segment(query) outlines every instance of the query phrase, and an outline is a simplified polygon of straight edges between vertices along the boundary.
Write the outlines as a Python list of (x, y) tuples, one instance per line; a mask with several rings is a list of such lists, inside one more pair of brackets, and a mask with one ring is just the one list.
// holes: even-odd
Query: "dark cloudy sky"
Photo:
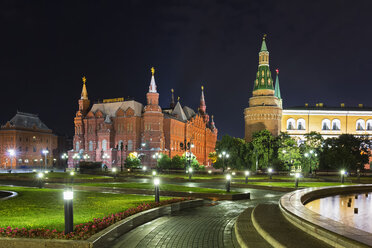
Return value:
[(270, 69), (280, 68), (280, 83), (284, 106), (295, 106), (309, 103), (322, 102), (329, 105), (339, 105), (340, 101), (352, 106), (361, 103), (372, 105), (372, 87), (370, 75), (372, 64), (372, 53), (371, 44), (372, 32), (371, 1), (306, 1), (188, 0), (160, 1), (27, 1), (1, 0), (0, 5), (0, 81), (1, 85), (0, 120), (2, 124), (11, 118), (17, 110), (38, 114), (49, 127), (61, 134), (73, 135), (73, 121), (81, 91), (81, 76), (86, 74), (88, 91), (90, 100), (129, 96), (144, 103), (150, 80), (150, 66), (156, 67), (156, 80), (162, 108), (168, 106), (171, 88), (175, 89), (176, 96), (181, 96), (181, 103), (197, 108), (200, 95), (200, 86), (204, 84), (208, 112), (213, 115), (220, 134), (244, 137), (244, 125), (243, 112), (251, 95), (258, 63), (258, 54), (263, 34), (268, 34), (267, 43), (270, 54)]

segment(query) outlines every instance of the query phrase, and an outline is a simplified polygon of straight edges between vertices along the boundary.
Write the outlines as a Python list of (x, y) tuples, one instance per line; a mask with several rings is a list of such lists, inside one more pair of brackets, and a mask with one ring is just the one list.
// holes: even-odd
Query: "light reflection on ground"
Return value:
[[(304, 205), (311, 210), (320, 214), (324, 216), (340, 222), (346, 225), (352, 226), (361, 230), (372, 233), (372, 196), (369, 192), (367, 197), (365, 193), (361, 194), (340, 195), (322, 198), (311, 202)], [(354, 208), (358, 208), (358, 214), (354, 214)], [(348, 207), (349, 198), (351, 198), (351, 205), (352, 206)], [(359, 199), (355, 199), (355, 195), (357, 195)]]

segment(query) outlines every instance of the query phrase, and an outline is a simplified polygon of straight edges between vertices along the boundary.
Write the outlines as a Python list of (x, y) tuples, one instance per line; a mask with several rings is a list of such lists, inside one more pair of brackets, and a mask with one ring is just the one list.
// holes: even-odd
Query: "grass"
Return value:
[[(62, 190), (48, 189), (39, 189), (19, 187), (0, 187), (0, 190), (9, 190), (18, 192), (18, 196), (9, 200), (1, 201), (0, 208), (0, 227), (5, 227), (10, 226), (14, 228), (44, 228), (56, 229), (59, 231), (64, 231), (64, 205), (62, 197)], [(84, 223), (90, 221), (94, 218), (100, 218), (110, 214), (120, 212), (132, 207), (135, 207), (144, 202), (153, 202), (155, 197), (151, 196), (120, 194), (100, 193), (94, 192), (74, 191), (74, 224)], [(161, 197), (161, 200), (172, 199), (169, 197)]]
[[(305, 187), (324, 187), (329, 186), (348, 185), (353, 185), (353, 183), (346, 183), (342, 184), (338, 182), (305, 182), (299, 181), (299, 183), (298, 185), (300, 188)], [(248, 185), (255, 185), (266, 186), (281, 187), (294, 188), (295, 186), (295, 182), (293, 181), (291, 182), (249, 182)]]
[[(216, 193), (223, 194), (227, 192), (224, 190), (207, 188), (191, 187), (169, 184), (160, 184), (160, 190), (163, 191), (187, 192), (202, 193)], [(155, 186), (151, 183), (81, 183), (83, 184), (78, 184), (81, 185), (86, 186), (107, 187), (127, 188), (128, 189), (140, 189), (153, 190)], [(234, 192), (229, 192), (232, 193), (236, 193)]]
[[(13, 177), (14, 179), (21, 178), (36, 178), (37, 173), (3, 173), (1, 174), (0, 175), (0, 179), (3, 177), (8, 177), (6, 178)], [(45, 175), (46, 178), (55, 179), (66, 179), (71, 178), (71, 177), (70, 173), (58, 172), (50, 172), (46, 174)], [(92, 175), (75, 173), (74, 178), (77, 179), (107, 179), (112, 177), (110, 177), (99, 175)]]

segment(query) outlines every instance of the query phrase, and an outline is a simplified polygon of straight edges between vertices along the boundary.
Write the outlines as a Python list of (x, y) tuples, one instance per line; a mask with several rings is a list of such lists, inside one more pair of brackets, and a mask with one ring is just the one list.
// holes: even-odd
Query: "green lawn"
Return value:
[[(227, 192), (224, 190), (207, 188), (191, 187), (184, 186), (171, 184), (160, 184), (160, 190), (166, 191), (185, 192), (206, 193), (218, 193), (222, 194)], [(107, 187), (127, 188), (130, 189), (142, 189), (153, 190), (155, 186), (151, 183), (83, 183), (78, 185), (88, 186)], [(236, 192), (232, 192), (230, 193), (234, 193)]]
[[(302, 182), (300, 181), (298, 185), (300, 188), (303, 187), (324, 187), (328, 186), (347, 185), (354, 185), (351, 183), (346, 183), (342, 184), (337, 182)], [(252, 185), (269, 186), (280, 187), (294, 188), (295, 187), (295, 183), (294, 181), (292, 182), (249, 182), (247, 186)]]
[[(15, 179), (20, 178), (36, 178), (37, 174), (37, 172), (35, 173), (1, 173), (0, 175), (0, 179), (3, 177), (11, 177)], [(112, 178), (112, 177), (97, 175), (92, 175), (75, 173), (74, 176), (75, 179), (105, 179)], [(50, 172), (44, 175), (46, 176), (44, 177), (52, 179), (53, 178), (62, 178), (60, 179), (67, 178), (71, 178), (71, 177), (70, 173), (66, 172), (67, 173), (59, 172), (54, 172), (52, 173)]]
[[(19, 187), (0, 187), (0, 190), (8, 190), (18, 192), (18, 196), (9, 200), (1, 201), (0, 208), (0, 227), (5, 227), (10, 226), (14, 228), (39, 228), (44, 227), (52, 229), (56, 228), (59, 232), (64, 230), (64, 212), (63, 195), (62, 190), (48, 189), (38, 189)], [(151, 202), (155, 200), (153, 196), (103, 193), (80, 191), (74, 191), (74, 224), (84, 223), (97, 218), (103, 217), (113, 213), (122, 212), (128, 208), (135, 207), (144, 202)], [(169, 197), (161, 197), (161, 200), (172, 199)]]

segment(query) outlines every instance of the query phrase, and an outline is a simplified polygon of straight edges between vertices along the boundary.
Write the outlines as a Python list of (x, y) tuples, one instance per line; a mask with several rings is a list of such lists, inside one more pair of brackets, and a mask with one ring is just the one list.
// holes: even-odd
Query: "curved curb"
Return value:
[(372, 185), (356, 185), (354, 186), (337, 186), (331, 187), (311, 188), (300, 190), (286, 194), (280, 198), (279, 205), (280, 209), (286, 219), (292, 224), (316, 238), (336, 247), (348, 247), (352, 248), (357, 247), (372, 247), (372, 235), (369, 233), (359, 229), (349, 226), (343, 224), (312, 211), (303, 205), (307, 202), (327, 196), (353, 193), (372, 192)]
[(253, 225), (257, 231), (268, 243), (274, 247), (279, 248), (285, 248), (287, 247), (283, 245), (273, 237), (260, 226), (255, 217), (255, 211), (256, 207), (252, 210), (251, 217)]
[(7, 191), (1, 190), (0, 193), (2, 192), (9, 193), (9, 195), (4, 197), (0, 198), (0, 201), (7, 200), (9, 200), (10, 199), (18, 196), (18, 193), (13, 191)]

